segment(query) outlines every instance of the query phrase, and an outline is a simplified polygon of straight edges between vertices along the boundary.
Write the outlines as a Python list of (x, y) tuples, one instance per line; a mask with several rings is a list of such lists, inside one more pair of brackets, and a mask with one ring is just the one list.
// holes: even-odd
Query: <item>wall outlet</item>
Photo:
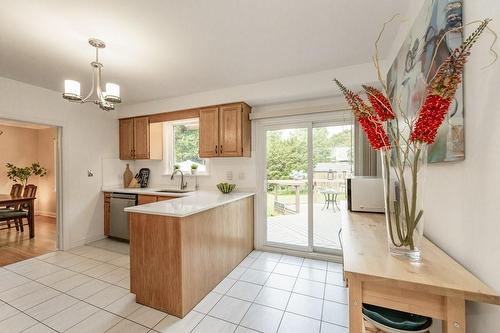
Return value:
[(231, 171), (227, 171), (226, 176), (227, 180), (232, 180), (233, 178), (233, 172)]

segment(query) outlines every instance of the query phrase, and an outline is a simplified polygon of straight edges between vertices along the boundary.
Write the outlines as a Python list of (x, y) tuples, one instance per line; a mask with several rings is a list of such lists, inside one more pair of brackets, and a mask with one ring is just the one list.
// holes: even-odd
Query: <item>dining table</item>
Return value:
[(13, 196), (9, 194), (0, 194), (0, 207), (8, 206), (12, 206), (25, 205), (28, 207), (28, 220), (29, 234), (29, 238), (34, 238), (35, 236), (34, 210), (34, 201), (36, 197)]

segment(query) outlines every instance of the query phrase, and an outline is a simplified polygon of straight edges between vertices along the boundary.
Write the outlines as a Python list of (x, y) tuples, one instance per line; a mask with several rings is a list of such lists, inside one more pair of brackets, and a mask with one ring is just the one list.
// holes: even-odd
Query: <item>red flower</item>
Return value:
[(425, 100), (419, 112), (419, 116), (413, 129), (410, 136), (410, 141), (414, 142), (416, 141), (429, 144), (434, 143), (437, 133), (437, 132), (443, 121), (451, 103), (451, 99), (446, 99), (438, 95), (428, 95)]
[(369, 142), (373, 149), (377, 150), (382, 149), (390, 149), (391, 147), (390, 141), (388, 136), (380, 121), (376, 117), (372, 116), (367, 116), (358, 118), (358, 122), (364, 130), (367, 136)]
[(351, 108), (359, 123), (365, 132), (369, 142), (373, 149), (377, 150), (382, 149), (390, 149), (391, 146), (389, 138), (379, 119), (373, 113), (369, 106), (365, 103), (359, 95), (348, 89), (336, 79), (334, 80), (341, 90), (347, 102)]
[(391, 105), (391, 104), (381, 91), (377, 89), (370, 86), (363, 85), (363, 87), (373, 108), (379, 117), (382, 122), (388, 120), (396, 118)]

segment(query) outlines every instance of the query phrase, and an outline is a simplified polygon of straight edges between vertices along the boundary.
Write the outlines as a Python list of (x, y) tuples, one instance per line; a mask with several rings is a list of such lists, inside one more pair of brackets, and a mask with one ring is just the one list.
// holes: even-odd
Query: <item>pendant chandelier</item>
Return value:
[[(86, 97), (82, 98), (80, 92), (80, 82), (73, 80), (65, 80), (64, 85), (65, 89), (63, 94), (63, 98), (69, 100), (70, 102), (83, 103), (92, 102), (97, 105), (103, 110), (107, 111), (114, 110), (115, 106), (114, 105), (121, 102), (119, 85), (112, 83), (106, 83), (104, 92), (102, 89), (101, 74), (103, 65), (99, 62), (98, 53), (100, 48), (105, 48), (105, 43), (98, 39), (92, 38), (87, 42), (96, 49), (96, 59), (90, 63), (93, 72), (92, 75), (92, 88)], [(94, 95), (95, 97), (91, 99)]]

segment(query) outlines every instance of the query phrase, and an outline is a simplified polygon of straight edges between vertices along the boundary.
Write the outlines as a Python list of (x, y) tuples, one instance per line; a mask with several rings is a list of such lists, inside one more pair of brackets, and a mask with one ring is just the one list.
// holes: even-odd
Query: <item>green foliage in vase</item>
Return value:
[(35, 176), (44, 177), (47, 173), (47, 169), (39, 164), (39, 162), (35, 162), (30, 166), (24, 167), (20, 167), (16, 166), (11, 163), (6, 163), (7, 173), (8, 178), (16, 183), (21, 183), (23, 186), (27, 184), (30, 177)]

